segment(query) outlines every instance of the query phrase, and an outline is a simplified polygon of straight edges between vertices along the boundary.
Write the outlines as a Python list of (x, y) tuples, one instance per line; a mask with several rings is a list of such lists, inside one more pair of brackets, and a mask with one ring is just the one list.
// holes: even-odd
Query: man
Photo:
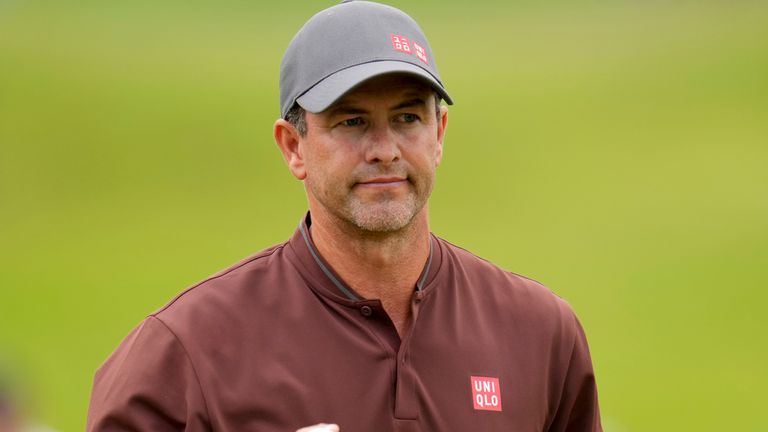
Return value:
[(585, 336), (569, 306), (538, 283), (502, 270), (429, 233), (427, 203), (441, 159), (448, 115), (440, 100), (453, 103), (439, 78), (432, 50), (418, 25), (400, 10), (374, 3), (353, 0), (324, 10), (309, 20), (290, 43), (281, 66), (281, 118), (275, 122), (274, 136), (292, 174), (304, 183), (310, 210), (291, 239), (255, 255), (185, 291), (135, 329), (96, 374), (88, 421), (88, 430), (193, 431), (495, 431), (598, 431), (600, 426), (595, 384)]

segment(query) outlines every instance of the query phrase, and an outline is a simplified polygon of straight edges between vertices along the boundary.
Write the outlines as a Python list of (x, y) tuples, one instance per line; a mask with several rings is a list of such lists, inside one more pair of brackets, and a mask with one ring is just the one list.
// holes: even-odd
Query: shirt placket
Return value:
[(411, 302), (411, 324), (401, 342), (397, 355), (395, 401), (395, 408), (394, 417), (399, 420), (416, 420), (418, 417), (418, 404), (416, 390), (416, 374), (409, 357), (409, 348), (417, 322), (421, 303), (423, 296), (423, 292), (419, 290), (414, 292)]
[(383, 348), (388, 349), (395, 362), (394, 369), (394, 405), (393, 420), (394, 430), (398, 432), (414, 432), (420, 430), (417, 421), (419, 417), (417, 390), (417, 376), (409, 357), (409, 348), (424, 297), (423, 287), (426, 283), (433, 257), (433, 245), (430, 237), (430, 248), (428, 260), (412, 295), (411, 304), (411, 321), (405, 334), (401, 339), (394, 324), (384, 309), (380, 301), (362, 299), (336, 276), (320, 257), (313, 244), (305, 226), (300, 225), (299, 229), (311, 256), (328, 279), (344, 296), (353, 301), (360, 314), (361, 318), (366, 321), (370, 329), (383, 344)]

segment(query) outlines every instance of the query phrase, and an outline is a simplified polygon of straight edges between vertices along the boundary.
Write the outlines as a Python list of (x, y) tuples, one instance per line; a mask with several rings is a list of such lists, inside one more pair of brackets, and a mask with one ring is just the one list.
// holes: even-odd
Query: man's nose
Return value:
[(389, 164), (395, 162), (400, 159), (401, 155), (398, 137), (396, 133), (391, 129), (390, 125), (377, 125), (370, 128), (366, 135), (365, 149), (366, 153), (366, 160), (370, 163), (378, 163)]

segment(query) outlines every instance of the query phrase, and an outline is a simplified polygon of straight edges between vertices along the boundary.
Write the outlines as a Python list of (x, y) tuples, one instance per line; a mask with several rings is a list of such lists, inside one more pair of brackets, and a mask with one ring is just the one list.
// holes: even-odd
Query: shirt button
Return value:
[(360, 308), (360, 312), (363, 316), (368, 317), (370, 317), (373, 313), (373, 311), (371, 307), (367, 305), (365, 305)]

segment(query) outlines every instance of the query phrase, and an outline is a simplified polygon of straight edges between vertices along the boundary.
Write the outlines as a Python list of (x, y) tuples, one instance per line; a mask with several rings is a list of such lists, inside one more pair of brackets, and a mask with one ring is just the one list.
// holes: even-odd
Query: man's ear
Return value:
[(442, 159), (443, 153), (443, 148), (445, 133), (447, 127), (448, 117), (448, 107), (441, 105), (440, 108), (440, 114), (437, 127), (437, 136), (436, 159), (436, 165), (440, 165)]
[(300, 144), (302, 139), (297, 129), (287, 121), (281, 118), (275, 121), (273, 133), (275, 141), (283, 156), (287, 163), (289, 169), (294, 176), (299, 180), (304, 180), (306, 177), (306, 171)]

